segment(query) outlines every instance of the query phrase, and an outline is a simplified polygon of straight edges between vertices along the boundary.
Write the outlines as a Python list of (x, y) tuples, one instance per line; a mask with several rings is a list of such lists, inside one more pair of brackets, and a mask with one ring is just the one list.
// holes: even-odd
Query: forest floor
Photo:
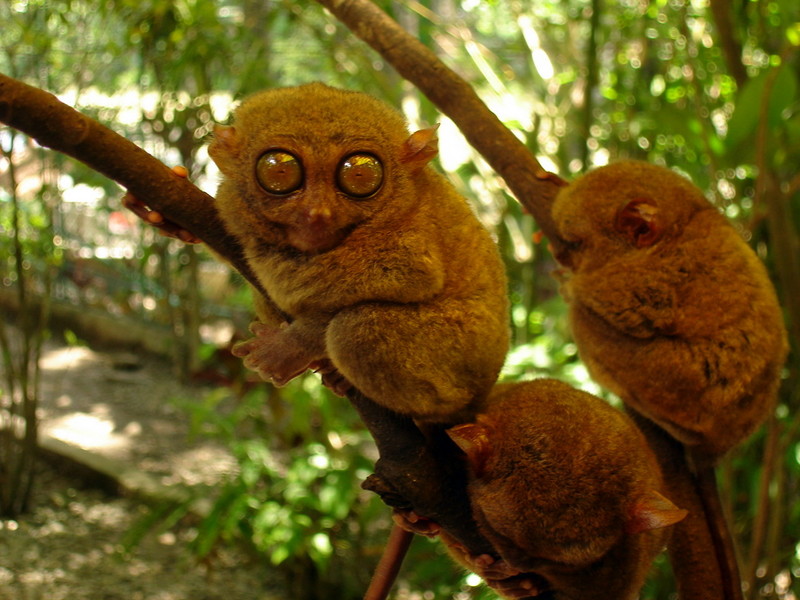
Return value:
[[(41, 460), (30, 512), (16, 521), (0, 521), (0, 600), (268, 600), (281, 598), (268, 563), (259, 563), (238, 548), (223, 548), (209, 561), (199, 565), (185, 544), (195, 534), (190, 522), (165, 532), (153, 531), (128, 552), (123, 552), (122, 540), (145, 511), (143, 500), (98, 487), (71, 469), (68, 461)], [(55, 345), (49, 345), (42, 359), (41, 434), (151, 474), (165, 484), (212, 484), (235, 466), (229, 453), (211, 440), (189, 438), (188, 417), (172, 403), (173, 398), (199, 398), (208, 390), (179, 384), (167, 360), (150, 357)]]

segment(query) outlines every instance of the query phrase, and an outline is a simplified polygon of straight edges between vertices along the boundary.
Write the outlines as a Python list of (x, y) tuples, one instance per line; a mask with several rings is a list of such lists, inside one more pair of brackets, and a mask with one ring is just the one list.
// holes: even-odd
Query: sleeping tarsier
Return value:
[[(473, 557), (442, 531), (442, 539), (455, 559), (482, 576), (504, 598), (525, 598), (547, 592), (546, 598), (581, 600), (634, 600), (643, 584), (655, 556), (662, 551), (670, 533), (669, 527), (687, 515), (662, 495), (663, 484), (656, 459), (640, 432), (627, 416), (596, 397), (554, 380), (543, 379), (520, 383), (496, 385), (485, 408), (473, 422), (448, 429), (448, 434), (465, 451), (470, 475), (468, 490), (476, 525), (499, 554), (499, 561), (487, 555)], [(537, 588), (543, 577), (547, 588)]]
[[(292, 88), (273, 89), (248, 97), (235, 112), (233, 126), (217, 128), (208, 152), (224, 176), (216, 195), (217, 210), (227, 230), (242, 245), (245, 258), (270, 300), (256, 301), (258, 321), (250, 327), (255, 337), (234, 347), (234, 353), (264, 378), (283, 385), (309, 368), (322, 369), (334, 390), (343, 393), (352, 386), (379, 404), (423, 422), (462, 423), (492, 386), (503, 363), (509, 340), (507, 291), (504, 266), (492, 238), (451, 184), (428, 164), (437, 153), (435, 127), (409, 134), (402, 116), (383, 102), (362, 93), (339, 90), (317, 83)], [(147, 219), (144, 206), (128, 196), (126, 204)]]
[(599, 168), (561, 190), (552, 209), (556, 226), (567, 247), (557, 258), (562, 263), (563, 293), (570, 305), (571, 328), (580, 353), (593, 377), (636, 411), (658, 424), (686, 447), (695, 461), (709, 465), (752, 433), (773, 408), (782, 365), (787, 351), (786, 335), (776, 295), (763, 265), (727, 220), (692, 183), (668, 169), (640, 162), (628, 161)]

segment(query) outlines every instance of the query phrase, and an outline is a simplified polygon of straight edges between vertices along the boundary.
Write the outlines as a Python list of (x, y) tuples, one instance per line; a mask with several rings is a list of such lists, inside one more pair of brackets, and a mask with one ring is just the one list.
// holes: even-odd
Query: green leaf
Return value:
[(749, 80), (739, 92), (737, 96), (735, 110), (728, 124), (727, 142), (733, 147), (739, 146), (745, 140), (751, 137), (755, 132), (759, 117), (761, 102), (766, 81), (766, 73)]
[(728, 125), (728, 134), (727, 139), (732, 147), (736, 147), (745, 142), (754, 136), (762, 116), (762, 106), (768, 78), (776, 77), (770, 91), (769, 104), (767, 110), (767, 125), (771, 130), (780, 126), (784, 118), (784, 113), (794, 102), (797, 96), (798, 80), (793, 70), (784, 66), (778, 66), (779, 71), (776, 75), (772, 69), (748, 81), (737, 97), (736, 107), (733, 115)]

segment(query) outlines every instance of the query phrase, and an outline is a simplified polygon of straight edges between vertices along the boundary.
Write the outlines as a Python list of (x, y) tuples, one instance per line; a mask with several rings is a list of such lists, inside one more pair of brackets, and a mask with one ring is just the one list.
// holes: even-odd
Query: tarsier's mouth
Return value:
[(321, 227), (307, 226), (301, 227), (287, 226), (285, 231), (288, 243), (296, 249), (306, 254), (320, 254), (332, 250), (341, 244), (350, 234), (355, 228), (356, 224), (351, 224), (347, 226), (339, 229), (334, 229), (327, 227)]

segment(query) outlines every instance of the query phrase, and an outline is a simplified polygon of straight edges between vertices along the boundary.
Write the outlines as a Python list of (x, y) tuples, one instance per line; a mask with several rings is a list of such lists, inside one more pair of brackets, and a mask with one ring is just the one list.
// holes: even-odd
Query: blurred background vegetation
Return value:
[[(547, 168), (569, 178), (618, 158), (637, 158), (668, 165), (691, 177), (732, 221), (769, 267), (785, 309), (794, 349), (785, 370), (779, 406), (766, 426), (720, 466), (721, 482), (752, 597), (796, 598), (800, 589), (800, 364), (800, 5), (796, 0), (569, 0), (565, 1), (379, 0), (379, 4), (465, 78)], [(240, 467), (214, 494), (214, 507), (193, 544), (198, 557), (212, 556), (215, 545), (244, 542), (294, 584), (288, 598), (358, 599), (388, 529), (387, 510), (358, 487), (375, 460), (369, 438), (346, 402), (329, 396), (310, 375), (281, 390), (251, 383), (224, 352), (233, 337), (243, 334), (251, 313), (244, 284), (203, 250), (158, 237), (120, 209), (121, 189), (83, 166), (40, 147), (6, 127), (0, 133), (0, 305), (15, 312), (23, 341), (14, 342), (3, 324), (0, 337), (4, 357), (0, 458), (16, 484), (0, 490), (0, 512), (13, 516), (29, 507), (31, 482), (26, 473), (32, 457), (11, 447), (9, 430), (34, 438), (39, 351), (50, 329), (48, 315), (90, 340), (98, 337), (169, 354), (180, 377), (215, 383), (215, 392), (180, 402), (198, 434), (226, 441)], [(192, 180), (213, 194), (218, 175), (207, 157), (206, 142), (215, 121), (225, 121), (233, 102), (255, 90), (316, 80), (373, 94), (404, 110), (413, 128), (441, 121), (441, 167), (469, 200), (502, 247), (510, 279), (514, 344), (505, 370), (508, 378), (555, 376), (602, 395), (589, 379), (570, 340), (546, 244), (533, 242), (535, 227), (497, 177), (425, 98), (315, 2), (284, 0), (0, 0), (0, 71), (51, 92), (137, 143), (169, 165), (186, 165)], [(492, 598), (473, 578), (460, 576), (435, 545), (419, 542), (408, 559), (401, 582), (402, 598)], [(666, 599), (674, 588), (662, 560), (642, 597)], [(175, 522), (185, 506), (154, 509), (150, 524)], [(112, 331), (100, 330), (87, 319), (94, 314), (114, 317)], [(216, 410), (223, 398), (236, 398), (234, 411)]]

